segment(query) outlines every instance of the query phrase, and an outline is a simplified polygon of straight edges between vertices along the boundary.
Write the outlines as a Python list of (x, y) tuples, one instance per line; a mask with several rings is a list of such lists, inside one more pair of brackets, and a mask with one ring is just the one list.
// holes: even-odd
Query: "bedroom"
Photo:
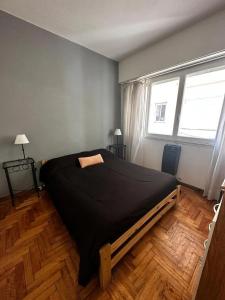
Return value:
[[(224, 96), (225, 92), (225, 4), (223, 0), (161, 1), (69, 1), (30, 1), (0, 0), (0, 67), (0, 105), (0, 232), (0, 299), (224, 299), (225, 288), (223, 284), (225, 268), (223, 253), (225, 242), (223, 234), (225, 208), (222, 201), (225, 170)], [(215, 221), (213, 206), (216, 212)]]

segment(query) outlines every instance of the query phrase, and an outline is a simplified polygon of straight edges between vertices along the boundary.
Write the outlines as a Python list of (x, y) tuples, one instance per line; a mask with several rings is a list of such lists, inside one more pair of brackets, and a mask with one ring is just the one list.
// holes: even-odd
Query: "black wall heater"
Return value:
[(180, 145), (172, 144), (166, 144), (164, 147), (162, 162), (162, 166), (161, 168), (162, 172), (168, 173), (176, 176), (179, 163), (180, 155), (181, 151), (181, 147)]

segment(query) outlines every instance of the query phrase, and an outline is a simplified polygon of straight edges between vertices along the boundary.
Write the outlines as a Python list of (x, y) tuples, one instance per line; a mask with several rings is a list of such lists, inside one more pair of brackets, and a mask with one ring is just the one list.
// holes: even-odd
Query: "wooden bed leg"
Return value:
[(180, 201), (181, 193), (181, 185), (178, 185), (177, 188), (177, 197), (176, 202), (179, 202)]
[(106, 244), (99, 250), (100, 256), (100, 268), (99, 270), (100, 286), (103, 290), (104, 289), (107, 287), (111, 280), (111, 268), (112, 270), (111, 263), (111, 248), (110, 244)]

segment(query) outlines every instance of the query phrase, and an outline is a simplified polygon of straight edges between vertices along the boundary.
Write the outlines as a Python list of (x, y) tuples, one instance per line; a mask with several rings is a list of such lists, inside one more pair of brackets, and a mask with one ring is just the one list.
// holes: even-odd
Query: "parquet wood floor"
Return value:
[(203, 253), (203, 242), (208, 233), (208, 225), (213, 216), (212, 208), (213, 204), (203, 200), (200, 194), (182, 186), (182, 195), (180, 203), (173, 209), (157, 224), (144, 237), (124, 258), (114, 269), (112, 282), (106, 291), (100, 290), (96, 276), (85, 288), (78, 285), (77, 280), (79, 257), (75, 243), (70, 237), (47, 194), (43, 191), (40, 199), (33, 195), (16, 209), (11, 208), (9, 200), (0, 203), (0, 300), (11, 299), (93, 299), (116, 300), (124, 299), (131, 300), (135, 299), (162, 300), (190, 300), (195, 286), (196, 275), (200, 266), (200, 258)]

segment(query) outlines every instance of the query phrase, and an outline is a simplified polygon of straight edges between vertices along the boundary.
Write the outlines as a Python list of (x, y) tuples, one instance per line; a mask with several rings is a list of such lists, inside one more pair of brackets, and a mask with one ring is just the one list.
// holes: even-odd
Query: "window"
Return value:
[(155, 122), (164, 122), (165, 120), (165, 119), (166, 103), (156, 103), (156, 107)]
[(178, 140), (180, 139), (193, 142), (199, 140), (205, 143), (209, 143), (215, 139), (225, 95), (225, 67), (211, 67), (206, 69), (202, 66), (180, 71), (175, 73), (177, 77), (165, 79), (169, 75), (163, 76), (163, 80), (158, 79), (151, 84), (150, 100), (148, 124), (148, 134), (155, 135), (162, 135), (174, 137)]
[(169, 80), (157, 82), (152, 84), (151, 89), (151, 101), (150, 106), (149, 121), (148, 132), (152, 134), (157, 134), (172, 135), (173, 131), (174, 118), (176, 109), (177, 98), (179, 83), (179, 78), (174, 78)]
[(180, 120), (178, 135), (186, 137), (208, 139), (214, 139), (216, 135), (219, 120), (224, 98), (225, 90), (225, 70), (221, 70), (211, 71), (206, 71), (208, 72), (187, 75), (186, 80)]

